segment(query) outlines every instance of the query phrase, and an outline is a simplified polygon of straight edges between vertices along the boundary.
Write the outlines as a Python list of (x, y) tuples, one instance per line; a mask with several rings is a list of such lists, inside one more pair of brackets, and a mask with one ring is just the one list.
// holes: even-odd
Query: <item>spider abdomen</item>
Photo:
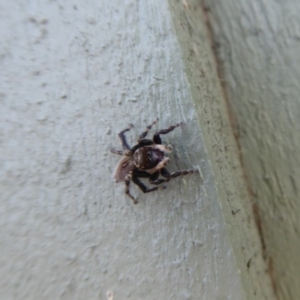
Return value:
[(125, 177), (129, 174), (129, 172), (133, 170), (135, 166), (134, 167), (134, 163), (132, 157), (125, 157), (119, 162), (114, 173), (114, 178), (115, 182), (120, 182), (125, 181)]

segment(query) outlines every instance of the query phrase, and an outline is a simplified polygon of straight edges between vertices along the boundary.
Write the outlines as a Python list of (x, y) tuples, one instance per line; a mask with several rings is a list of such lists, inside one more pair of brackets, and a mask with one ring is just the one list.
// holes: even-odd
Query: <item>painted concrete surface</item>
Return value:
[(300, 262), (299, 258), (300, 240), (300, 225), (299, 220), (300, 204), (299, 199), (300, 179), (300, 125), (299, 121), (300, 109), (299, 95), (300, 91), (300, 58), (299, 54), (300, 48), (300, 22), (299, 18), (300, 8), (300, 2), (294, 0), (286, 1), (257, 0), (247, 1), (206, 1), (206, 7), (211, 22), (219, 56), (224, 68), (224, 77), (228, 91), (229, 100), (236, 119), (236, 127), (239, 137), (245, 168), (253, 194), (253, 200), (257, 208), (264, 250), (265, 259), (268, 264), (268, 270), (273, 279), (273, 283), (278, 299), (300, 299)]
[(185, 69), (197, 115), (202, 129), (203, 136), (211, 165), (214, 172), (220, 202), (227, 227), (227, 231), (235, 256), (237, 265), (244, 288), (246, 299), (275, 299), (274, 292), (270, 275), (267, 271), (267, 265), (263, 258), (263, 245), (258, 231), (249, 191), (246, 185), (246, 177), (243, 171), (239, 147), (234, 137), (232, 127), (229, 120), (233, 115), (228, 108), (228, 102), (224, 85), (225, 80), (219, 75), (219, 65), (215, 55), (215, 42), (211, 33), (211, 25), (207, 16), (208, 8), (197, 0), (177, 2), (169, 0), (172, 13), (172, 18), (176, 31), (183, 58)]
[[(1, 193), (0, 218), (1, 235), (0, 244), (0, 299), (241, 299), (245, 299), (243, 288), (222, 213), (212, 169), (200, 129), (181, 59), (181, 54), (173, 29), (167, 3), (163, 1), (89, 1), (0, 1), (0, 8), (0, 41), (1, 149), (0, 187)], [(166, 191), (144, 195), (135, 187), (132, 193), (138, 197), (139, 205), (134, 205), (124, 194), (124, 186), (113, 183), (111, 175), (119, 158), (109, 152), (109, 147), (118, 145), (117, 133), (129, 123), (134, 123), (135, 127), (129, 135), (131, 143), (145, 126), (156, 118), (160, 118), (159, 128), (184, 120), (185, 125), (164, 138), (174, 146), (170, 170), (198, 167), (202, 174), (175, 180), (169, 183)]]

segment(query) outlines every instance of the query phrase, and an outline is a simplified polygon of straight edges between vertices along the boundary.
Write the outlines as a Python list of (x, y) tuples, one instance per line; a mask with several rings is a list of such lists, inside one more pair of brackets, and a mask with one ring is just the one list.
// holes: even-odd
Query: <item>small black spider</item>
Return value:
[[(114, 174), (114, 178), (116, 182), (125, 182), (125, 192), (134, 202), (136, 205), (137, 201), (131, 194), (129, 189), (131, 180), (145, 193), (151, 192), (160, 189), (165, 189), (165, 186), (160, 186), (149, 188), (138, 178), (149, 178), (150, 184), (158, 185), (170, 181), (170, 179), (180, 176), (198, 172), (198, 170), (188, 170), (169, 173), (165, 166), (169, 163), (170, 159), (165, 157), (165, 153), (170, 153), (173, 149), (169, 146), (163, 145), (160, 136), (162, 134), (167, 134), (183, 123), (180, 123), (158, 131), (154, 134), (153, 139), (145, 139), (149, 131), (155, 123), (157, 123), (158, 119), (149, 125), (143, 133), (139, 136), (137, 144), (131, 148), (129, 146), (126, 140), (125, 133), (130, 130), (133, 126), (132, 124), (118, 134), (124, 150), (110, 149), (112, 153), (125, 156), (119, 163)], [(159, 178), (160, 175), (165, 178)]]

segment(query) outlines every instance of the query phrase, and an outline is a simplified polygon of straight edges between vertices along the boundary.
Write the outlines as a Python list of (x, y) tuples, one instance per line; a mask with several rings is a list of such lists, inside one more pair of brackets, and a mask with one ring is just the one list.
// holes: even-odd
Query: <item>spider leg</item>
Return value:
[(200, 171), (196, 170), (190, 170), (178, 171), (170, 173), (168, 171), (166, 168), (162, 168), (160, 171), (160, 174), (166, 178), (161, 179), (157, 179), (151, 182), (151, 183), (157, 185), (166, 182), (170, 181), (173, 178), (175, 178), (179, 176), (182, 176), (194, 173), (198, 173)]
[(137, 204), (138, 203), (136, 199), (131, 195), (130, 190), (130, 182), (132, 178), (132, 176), (131, 175), (127, 175), (125, 179), (125, 191), (126, 195), (127, 195), (133, 200), (134, 204)]
[(149, 125), (147, 127), (145, 131), (141, 134), (140, 135), (138, 139), (138, 143), (139, 142), (146, 137), (149, 131), (150, 129), (151, 131), (152, 126), (158, 122), (159, 118), (156, 119), (156, 120)]
[(112, 148), (110, 149), (111, 153), (117, 154), (122, 156), (123, 154), (123, 150), (119, 150), (114, 148)]
[(151, 177), (151, 174), (145, 171), (141, 171), (136, 169), (136, 170), (133, 171), (133, 175), (136, 177), (143, 178), (147, 178)]
[(158, 180), (160, 172), (158, 171), (154, 173), (150, 176), (149, 180), (151, 184), (157, 180)]
[[(158, 171), (157, 171), (152, 174), (149, 173), (144, 171), (137, 171), (137, 170), (133, 172), (134, 176), (141, 178), (149, 178), (150, 183), (156, 182), (158, 180), (160, 172)], [(167, 182), (164, 180), (163, 181), (159, 183), (155, 183), (158, 184), (159, 184), (163, 182)]]
[(129, 124), (129, 127), (121, 131), (118, 135), (120, 139), (124, 150), (129, 150), (130, 148), (128, 144), (125, 136), (125, 132), (129, 131), (133, 126), (132, 124)]
[(134, 174), (134, 176), (141, 178), (149, 178), (150, 183), (152, 183), (152, 182), (157, 180), (159, 177), (159, 173), (160, 175), (159, 171), (157, 171), (152, 174), (149, 173), (144, 171), (139, 171), (135, 170), (133, 174)]
[(153, 141), (157, 144), (161, 144), (162, 142), (160, 136), (160, 134), (166, 134), (170, 132), (181, 125), (182, 125), (182, 122), (181, 122), (171, 126), (169, 128), (160, 130), (154, 134), (153, 139)]
[(132, 155), (137, 149), (144, 146), (148, 146), (154, 144), (154, 142), (152, 140), (148, 139), (144, 139), (142, 140), (136, 145), (132, 147), (129, 151), (128, 155)]
[(147, 193), (158, 190), (159, 189), (165, 189), (166, 187), (164, 186), (149, 188), (137, 177), (133, 175), (132, 177), (132, 181), (145, 193)]

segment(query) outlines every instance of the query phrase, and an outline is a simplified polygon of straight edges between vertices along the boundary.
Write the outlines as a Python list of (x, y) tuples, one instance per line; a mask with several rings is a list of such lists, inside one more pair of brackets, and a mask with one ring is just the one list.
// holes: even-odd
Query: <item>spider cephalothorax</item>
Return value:
[[(169, 173), (165, 167), (170, 160), (170, 159), (164, 155), (171, 152), (172, 148), (169, 146), (163, 145), (160, 136), (162, 134), (167, 134), (183, 123), (179, 123), (169, 127), (169, 128), (157, 131), (154, 135), (152, 140), (150, 139), (145, 139), (149, 131), (158, 120), (158, 119), (151, 124), (150, 124), (144, 132), (139, 136), (137, 144), (131, 148), (128, 146), (125, 135), (125, 132), (129, 131), (133, 126), (133, 124), (119, 133), (123, 148), (123, 150), (119, 150), (112, 148), (111, 152), (119, 155), (126, 156), (118, 163), (114, 176), (116, 182), (124, 181), (126, 186), (125, 193), (136, 203), (137, 203), (136, 199), (130, 194), (129, 186), (131, 181), (138, 185), (143, 192), (146, 193), (161, 189), (165, 189), (165, 186), (158, 186), (149, 188), (138, 178), (148, 178), (151, 184), (158, 185), (178, 176), (185, 175), (197, 172), (199, 170), (176, 171), (178, 172)], [(163, 178), (159, 178), (161, 174)]]

